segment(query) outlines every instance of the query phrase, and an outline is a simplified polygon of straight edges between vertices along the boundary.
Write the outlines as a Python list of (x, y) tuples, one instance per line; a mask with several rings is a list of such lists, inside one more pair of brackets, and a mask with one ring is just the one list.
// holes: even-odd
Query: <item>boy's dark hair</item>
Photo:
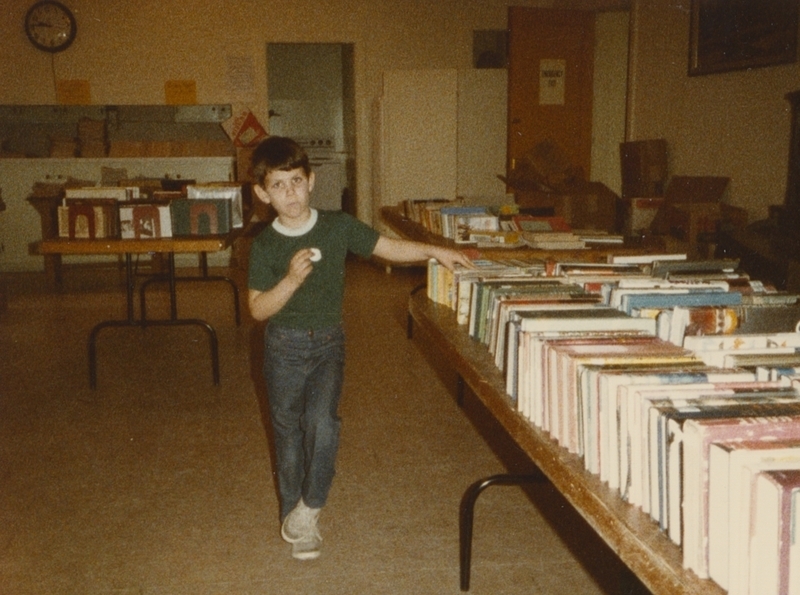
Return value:
[(271, 136), (261, 142), (254, 151), (251, 158), (251, 173), (256, 183), (263, 186), (267, 175), (272, 171), (278, 170), (285, 171), (302, 168), (307, 176), (311, 171), (307, 153), (297, 142), (290, 138), (278, 136)]

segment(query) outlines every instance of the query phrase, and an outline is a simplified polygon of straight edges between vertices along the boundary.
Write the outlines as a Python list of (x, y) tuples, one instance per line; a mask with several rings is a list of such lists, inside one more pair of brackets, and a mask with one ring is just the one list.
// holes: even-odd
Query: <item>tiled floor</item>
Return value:
[[(260, 379), (260, 329), (244, 313), (242, 326), (235, 326), (229, 288), (223, 284), (179, 284), (180, 315), (204, 318), (218, 330), (221, 360), (221, 385), (213, 386), (206, 335), (199, 328), (105, 329), (98, 337), (98, 388), (88, 388), (86, 340), (93, 325), (106, 317), (124, 317), (124, 294), (117, 270), (70, 269), (62, 292), (49, 291), (41, 274), (0, 275), (9, 297), (0, 324), (0, 595), (111, 594), (129, 595), (314, 594), (458, 594), (458, 505), (464, 490), (473, 480), (509, 469), (520, 473), (531, 466), (468, 393), (463, 410), (455, 405), (455, 374), (426, 345), (424, 335), (407, 341), (405, 305), (409, 291), (425, 278), (421, 269), (396, 268), (390, 276), (376, 265), (354, 261), (349, 265), (346, 310), (348, 361), (341, 413), (344, 421), (337, 479), (321, 519), (324, 553), (317, 561), (295, 562), (280, 537), (264, 392)], [(476, 512), (471, 593), (479, 594), (589, 595), (618, 592), (620, 563), (548, 484), (528, 488), (493, 487), (480, 496)], [(168, 315), (163, 291), (153, 287), (148, 293), (148, 315)], [(229, 271), (245, 286), (240, 271)]]

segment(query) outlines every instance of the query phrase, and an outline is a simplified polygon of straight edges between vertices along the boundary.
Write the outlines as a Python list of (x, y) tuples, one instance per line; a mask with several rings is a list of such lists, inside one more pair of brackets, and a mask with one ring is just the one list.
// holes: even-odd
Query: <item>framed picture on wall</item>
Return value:
[(689, 75), (694, 76), (797, 62), (798, 16), (800, 4), (797, 0), (692, 0), (691, 7)]

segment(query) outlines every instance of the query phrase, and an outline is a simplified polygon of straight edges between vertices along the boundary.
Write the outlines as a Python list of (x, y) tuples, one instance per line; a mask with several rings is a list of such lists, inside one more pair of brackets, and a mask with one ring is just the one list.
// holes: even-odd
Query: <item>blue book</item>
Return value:
[(691, 291), (686, 293), (651, 293), (629, 294), (622, 296), (620, 309), (630, 315), (633, 310), (648, 308), (672, 308), (678, 306), (686, 307), (709, 306), (736, 306), (742, 303), (742, 294), (738, 292), (716, 291)]
[(446, 206), (439, 209), (442, 215), (482, 215), (491, 214), (486, 206), (461, 206)]

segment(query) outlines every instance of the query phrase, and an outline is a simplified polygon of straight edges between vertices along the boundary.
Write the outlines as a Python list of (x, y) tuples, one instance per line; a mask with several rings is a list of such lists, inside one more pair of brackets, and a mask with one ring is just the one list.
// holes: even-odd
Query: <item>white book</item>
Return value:
[(797, 526), (800, 521), (800, 493), (795, 490), (792, 494), (792, 503), (791, 507), (792, 513), (792, 526), (793, 530), (792, 539), (789, 550), (789, 587), (788, 591), (789, 595), (800, 595), (800, 527)]
[(601, 428), (601, 415), (607, 413), (610, 390), (615, 394), (620, 384), (638, 383), (640, 378), (647, 376), (651, 378), (650, 382), (658, 382), (660, 375), (668, 371), (672, 373), (683, 372), (696, 366), (693, 361), (685, 361), (682, 357), (659, 363), (655, 363), (642, 358), (635, 361), (610, 361), (600, 365), (592, 364), (582, 365), (580, 371), (580, 428), (582, 433), (581, 442), (585, 468), (592, 473), (600, 475), (601, 441), (608, 440), (606, 427)]
[(794, 332), (782, 332), (780, 333), (748, 334), (720, 335), (694, 335), (686, 336), (683, 341), (683, 347), (699, 352), (719, 350), (728, 350), (776, 347), (800, 347), (800, 333)]
[(88, 199), (109, 198), (123, 201), (135, 199), (139, 199), (139, 187), (103, 186), (94, 186), (90, 187), (65, 188), (65, 198), (77, 198)]
[[(579, 308), (572, 310), (547, 310), (519, 311), (514, 313), (515, 332), (539, 334), (543, 333), (634, 332), (653, 335), (655, 330), (655, 321), (628, 317), (616, 310), (594, 304), (592, 308)], [(540, 345), (528, 337), (517, 347), (516, 360), (509, 360), (509, 364), (515, 368), (511, 372), (511, 378), (516, 378), (517, 384), (516, 394), (521, 412), (538, 426), (548, 431), (549, 425), (543, 407), (543, 388), (540, 384), (542, 379)]]
[[(627, 457), (627, 476), (625, 497), (633, 504), (641, 507), (644, 512), (652, 515), (654, 498), (650, 488), (654, 486), (652, 474), (658, 474), (658, 467), (651, 468), (649, 424), (649, 410), (658, 399), (654, 399), (646, 393), (640, 393), (641, 400), (628, 402), (621, 425), (621, 435)], [(743, 391), (738, 393), (736, 388), (728, 384), (713, 384), (709, 390), (689, 391), (687, 394), (669, 398), (675, 406), (686, 408), (709, 408), (717, 405), (722, 406), (735, 404), (738, 400), (748, 400), (748, 393), (743, 390), (750, 383), (736, 383)]]
[(627, 255), (613, 254), (608, 256), (608, 262), (614, 264), (651, 264), (655, 261), (659, 260), (674, 261), (682, 261), (687, 260), (687, 254), (683, 253), (670, 253), (668, 254), (647, 254)]
[[(642, 365), (648, 363), (653, 366), (679, 362), (690, 364), (693, 360), (691, 354), (679, 347), (659, 340), (654, 337), (611, 337), (595, 341), (588, 340), (583, 344), (565, 345), (563, 353), (557, 354), (561, 359), (558, 377), (550, 376), (551, 382), (556, 381), (555, 386), (548, 387), (548, 393), (553, 401), (551, 407), (560, 407), (560, 419), (559, 437), (570, 451), (583, 456), (586, 451), (586, 444), (594, 444), (594, 436), (589, 436), (586, 428), (595, 425), (596, 409), (590, 399), (592, 392), (587, 383), (589, 378), (583, 374), (585, 366), (615, 365)], [(557, 350), (559, 343), (554, 343)]]
[(757, 473), (754, 492), (748, 564), (750, 568), (749, 592), (755, 595), (787, 595), (790, 591), (791, 580), (800, 574), (800, 558), (791, 559), (792, 541), (797, 541), (800, 518), (799, 512), (796, 508), (800, 491), (800, 470), (776, 470)]
[(685, 421), (682, 428), (683, 458), (683, 558), (685, 567), (693, 571), (701, 578), (709, 578), (708, 553), (709, 510), (708, 506), (709, 490), (709, 460), (711, 444), (716, 442), (754, 440), (769, 436), (776, 440), (800, 439), (800, 416), (746, 417), (715, 419), (690, 419)]
[(753, 489), (758, 471), (800, 469), (800, 426), (796, 438), (785, 441), (751, 441), (711, 444), (709, 456), (709, 529), (708, 540), (710, 577), (733, 595), (761, 595), (761, 591), (750, 592), (750, 537)]

